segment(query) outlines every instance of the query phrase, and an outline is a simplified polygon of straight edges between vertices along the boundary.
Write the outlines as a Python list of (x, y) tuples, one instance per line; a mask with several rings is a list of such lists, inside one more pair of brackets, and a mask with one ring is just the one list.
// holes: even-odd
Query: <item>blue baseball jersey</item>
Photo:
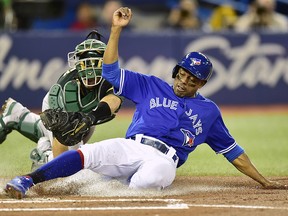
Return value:
[[(178, 168), (187, 160), (189, 153), (193, 151), (199, 144), (206, 143), (217, 153), (224, 154), (238, 146), (234, 139), (230, 134), (224, 123), (218, 106), (212, 101), (206, 98), (199, 93), (194, 98), (186, 97), (178, 97), (174, 92), (172, 86), (157, 77), (140, 74), (129, 70), (119, 69), (114, 65), (103, 65), (103, 77), (107, 80), (114, 86), (115, 95), (121, 95), (133, 101), (136, 105), (136, 109), (131, 123), (127, 131), (126, 136), (128, 138), (136, 134), (142, 134), (156, 138), (164, 142), (168, 145), (173, 147), (177, 152), (179, 159)], [(243, 153), (242, 147), (233, 155), (233, 159)]]

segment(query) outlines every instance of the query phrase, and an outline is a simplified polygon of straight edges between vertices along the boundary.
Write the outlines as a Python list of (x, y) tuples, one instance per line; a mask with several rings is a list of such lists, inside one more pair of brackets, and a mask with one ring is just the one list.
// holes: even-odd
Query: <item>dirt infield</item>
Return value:
[[(259, 188), (258, 184), (246, 177), (186, 177), (178, 176), (171, 187), (161, 191), (140, 191), (130, 190), (117, 181), (102, 181), (101, 184), (99, 178), (94, 184), (92, 180), (84, 183), (81, 178), (76, 179), (71, 178), (64, 183), (63, 179), (43, 183), (36, 186), (30, 190), (27, 197), (22, 200), (17, 200), (9, 199), (2, 190), (0, 194), (0, 215), (20, 215), (24, 216), (29, 215), (114, 215), (135, 215), (139, 216), (150, 215), (157, 216), (168, 215), (179, 215), (183, 216), (200, 215), (211, 215), (224, 216), (228, 215), (239, 216), (251, 215), (255, 216), (259, 215), (266, 216), (288, 215), (288, 190), (266, 190)], [(273, 178), (276, 180), (288, 184), (288, 178), (284, 177)], [(1, 185), (3, 189), (2, 181)]]

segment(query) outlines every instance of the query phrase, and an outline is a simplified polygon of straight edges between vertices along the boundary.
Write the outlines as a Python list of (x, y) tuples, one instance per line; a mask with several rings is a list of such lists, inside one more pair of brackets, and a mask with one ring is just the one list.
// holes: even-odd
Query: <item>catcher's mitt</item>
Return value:
[(45, 127), (49, 130), (53, 132), (53, 134), (61, 144), (68, 146), (73, 146), (77, 144), (82, 141), (84, 137), (89, 133), (90, 128), (93, 124), (93, 119), (89, 115), (79, 112), (67, 112), (60, 109), (48, 109), (41, 113), (40, 112), (40, 117)]

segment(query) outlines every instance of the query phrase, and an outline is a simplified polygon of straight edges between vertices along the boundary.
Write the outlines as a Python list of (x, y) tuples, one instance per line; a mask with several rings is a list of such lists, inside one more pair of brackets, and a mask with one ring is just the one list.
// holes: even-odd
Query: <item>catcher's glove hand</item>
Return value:
[(61, 144), (68, 146), (73, 146), (77, 144), (82, 141), (85, 136), (89, 133), (90, 128), (93, 124), (92, 116), (79, 112), (67, 112), (60, 109), (48, 109), (41, 113), (40, 117), (45, 127), (49, 130), (53, 132), (53, 134)]

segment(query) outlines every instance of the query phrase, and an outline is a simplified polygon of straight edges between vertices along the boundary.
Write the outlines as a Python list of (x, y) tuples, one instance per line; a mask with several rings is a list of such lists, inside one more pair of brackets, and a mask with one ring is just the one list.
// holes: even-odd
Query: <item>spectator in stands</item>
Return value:
[(213, 31), (220, 31), (233, 29), (234, 25), (237, 20), (238, 16), (236, 12), (232, 6), (228, 4), (224, 4), (215, 8), (210, 18), (209, 25), (209, 29)]
[(235, 30), (239, 32), (247, 31), (252, 30), (266, 30), (275, 32), (278, 31), (283, 32), (287, 32), (288, 30), (288, 22), (287, 17), (279, 13), (277, 13), (275, 9), (276, 5), (276, 1), (274, 0), (254, 0), (251, 4), (248, 11), (243, 15), (239, 18), (235, 25)]
[(95, 11), (93, 8), (93, 7), (94, 6), (87, 2), (81, 2), (78, 6), (76, 12), (76, 20), (70, 27), (71, 30), (79, 30), (94, 29), (97, 25), (97, 23)]
[(12, 1), (10, 0), (0, 0), (0, 29), (2, 28), (6, 30), (13, 30), (17, 28), (17, 19), (15, 16), (12, 6)]
[(198, 16), (197, 12), (198, 6), (198, 2), (195, 0), (180, 0), (178, 5), (176, 7), (172, 8), (170, 12), (168, 17), (167, 24), (170, 28), (171, 27), (179, 29), (186, 29), (184, 30), (191, 29), (200, 29), (201, 27), (201, 22)]
[(99, 26), (103, 27), (104, 28), (110, 28), (111, 24), (112, 17), (115, 10), (116, 11), (118, 8), (122, 7), (122, 2), (119, 0), (106, 0), (105, 4), (104, 4), (102, 9), (101, 12), (99, 19)]

